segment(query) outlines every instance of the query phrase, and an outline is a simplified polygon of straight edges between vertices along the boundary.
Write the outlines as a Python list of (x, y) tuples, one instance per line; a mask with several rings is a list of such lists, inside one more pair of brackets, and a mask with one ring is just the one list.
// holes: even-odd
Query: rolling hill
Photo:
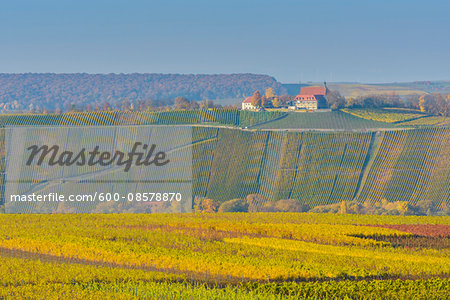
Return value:
[[(261, 127), (290, 121), (307, 116), (313, 118), (315, 114), (301, 113), (289, 114), (285, 117), (269, 113), (263, 118), (264, 114), (252, 113), (241, 114), (234, 110), (212, 110), (208, 112), (174, 112), (164, 117), (135, 112), (122, 113), (116, 112), (75, 113), (60, 115), (29, 115), (11, 116), (2, 126), (34, 125), (121, 125), (144, 124), (193, 124), (193, 194), (198, 198), (210, 198), (220, 203), (237, 198), (243, 198), (251, 194), (257, 195), (253, 210), (262, 210), (267, 203), (283, 199), (294, 199), (311, 207), (353, 200), (371, 203), (405, 201), (414, 204), (425, 200), (442, 209), (448, 207), (450, 199), (450, 128), (437, 128), (433, 127), (418, 129), (389, 128), (391, 124), (365, 120), (343, 113), (337, 113), (342, 123), (337, 124), (327, 120), (331, 115), (323, 114), (316, 124), (326, 124), (317, 129), (350, 124), (345, 131), (311, 131), (306, 127), (307, 131), (260, 130)], [(234, 126), (253, 123), (257, 129), (240, 130)], [(259, 125), (271, 116), (275, 121)], [(387, 125), (381, 129), (379, 123)], [(201, 121), (213, 122), (219, 126)]]

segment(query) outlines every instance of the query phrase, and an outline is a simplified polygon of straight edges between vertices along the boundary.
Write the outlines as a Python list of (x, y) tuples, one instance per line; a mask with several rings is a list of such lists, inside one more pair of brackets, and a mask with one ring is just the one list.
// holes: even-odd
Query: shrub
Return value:
[(263, 203), (267, 203), (267, 201), (262, 194), (250, 194), (246, 197), (246, 201), (248, 205), (248, 211), (251, 212), (257, 212), (258, 210), (258, 206)]
[(241, 199), (234, 199), (222, 203), (219, 208), (218, 211), (219, 212), (247, 212), (248, 210), (248, 204), (245, 200)]
[(301, 204), (297, 201), (299, 200), (291, 199), (283, 199), (274, 203), (273, 206), (276, 210), (284, 212), (305, 212), (309, 210), (310, 208), (308, 204)]
[(194, 202), (194, 211), (197, 212), (216, 212), (219, 205), (217, 202), (212, 199), (200, 197), (195, 197)]

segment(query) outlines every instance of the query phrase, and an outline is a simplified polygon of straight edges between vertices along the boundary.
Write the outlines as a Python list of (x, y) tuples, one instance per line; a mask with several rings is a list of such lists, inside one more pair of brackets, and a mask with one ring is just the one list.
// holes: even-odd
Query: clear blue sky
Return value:
[(45, 72), (68, 73), (76, 72), (97, 73), (259, 73), (272, 75), (281, 82), (338, 81), (382, 82), (450, 79), (450, 1), (406, 1), (360, 1), (229, 0), (169, 0), (153, 1), (75, 0), (0, 0), (0, 73)]

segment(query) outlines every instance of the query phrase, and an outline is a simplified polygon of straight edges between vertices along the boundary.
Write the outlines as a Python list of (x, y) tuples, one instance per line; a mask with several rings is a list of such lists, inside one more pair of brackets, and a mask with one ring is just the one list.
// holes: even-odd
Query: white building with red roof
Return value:
[(242, 103), (242, 110), (250, 110), (255, 109), (257, 108), (253, 106), (251, 102), (252, 102), (252, 97), (250, 96), (251, 97), (247, 97)]
[(327, 101), (326, 97), (329, 92), (328, 87), (327, 89), (326, 84), (324, 87), (316, 86), (302, 87), (299, 94), (294, 98), (296, 108), (301, 109), (314, 110), (327, 108)]

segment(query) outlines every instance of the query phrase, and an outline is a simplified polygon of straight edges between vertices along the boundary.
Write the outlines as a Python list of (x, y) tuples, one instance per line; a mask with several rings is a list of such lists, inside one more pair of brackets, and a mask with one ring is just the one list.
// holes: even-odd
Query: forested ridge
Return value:
[(285, 88), (271, 76), (254, 74), (143, 74), (134, 73), (130, 74), (88, 74), (84, 73), (64, 74), (47, 73), (43, 74), (33, 73), (23, 74), (0, 74), (0, 102), (2, 110), (18, 110), (43, 109), (52, 110), (59, 109), (63, 111), (68, 110), (73, 106), (80, 107), (89, 105), (93, 107), (106, 103), (115, 106), (124, 101), (128, 101), (132, 103), (145, 100), (162, 101), (168, 104), (173, 104), (173, 99), (177, 97), (184, 97), (192, 100), (238, 98), (249, 96), (256, 90), (264, 90), (270, 87), (274, 88), (277, 93), (285, 93)]

